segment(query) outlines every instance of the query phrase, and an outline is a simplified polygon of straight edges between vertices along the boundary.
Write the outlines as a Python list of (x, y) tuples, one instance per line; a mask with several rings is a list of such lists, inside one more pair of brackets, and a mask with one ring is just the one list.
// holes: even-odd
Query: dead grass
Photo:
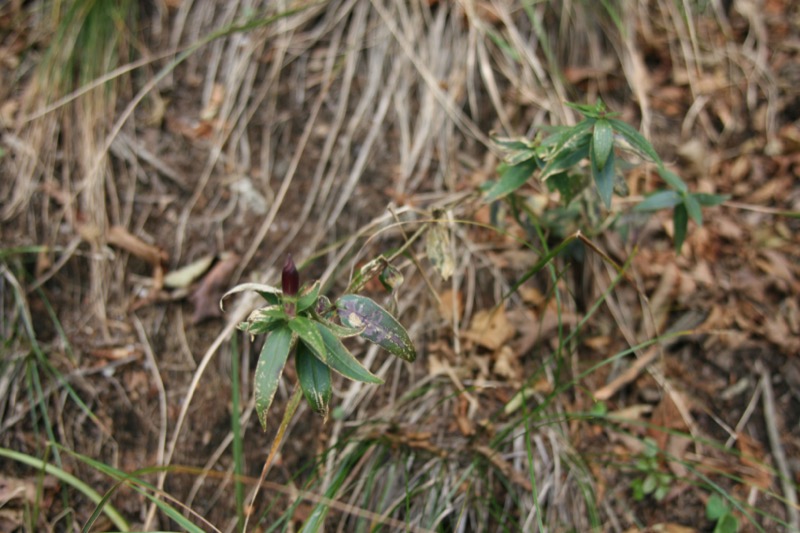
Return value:
[[(328, 527), (343, 531), (370, 528), (385, 519), (391, 530), (629, 530), (659, 523), (709, 528), (702, 516), (710, 479), (742, 506), (737, 516), (753, 530), (796, 527), (797, 428), (791, 423), (800, 401), (796, 356), (798, 272), (797, 224), (763, 210), (800, 211), (797, 113), (800, 102), (792, 76), (800, 16), (789, 1), (744, 2), (661, 0), (622, 6), (619, 2), (445, 2), (362, 0), (326, 3), (165, 1), (91, 18), (77, 7), (72, 20), (45, 1), (0, 8), (0, 76), (14, 83), (0, 88), (2, 248), (42, 245), (31, 254), (1, 254), (4, 352), (0, 391), (3, 447), (41, 453), (48, 437), (126, 472), (153, 465), (189, 465), (224, 477), (166, 469), (151, 481), (223, 530), (235, 530), (235, 502), (231, 488), (230, 357), (240, 357), (247, 482), (259, 474), (274, 429), (262, 436), (252, 416), (252, 343), (232, 354), (229, 338), (257, 301), (244, 296), (220, 319), (191, 324), (186, 289), (165, 289), (162, 274), (206, 256), (234, 252), (240, 258), (228, 284), (244, 279), (273, 282), (285, 253), (308, 261), (304, 276), (320, 276), (335, 294), (357, 263), (402, 245), (441, 208), (449, 215), (454, 273), (446, 282), (428, 264), (422, 238), (398, 264), (406, 280), (396, 306), (421, 355), (414, 365), (397, 362), (372, 349), (359, 357), (388, 383), (383, 388), (342, 381), (334, 391), (338, 414), (325, 425), (301, 406), (269, 482), (252, 517), (287, 526), (307, 518), (318, 501), (330, 505)], [(593, 252), (552, 263), (492, 317), (487, 314), (548, 244), (516, 225), (505, 210), (493, 217), (474, 191), (493, 176), (497, 160), (489, 134), (532, 135), (542, 126), (576, 120), (564, 102), (600, 98), (646, 134), (696, 190), (730, 193), (745, 209), (720, 208), (688, 239), (686, 256), (676, 259), (666, 238), (671, 224), (656, 216), (640, 230), (638, 251), (612, 233), (594, 244), (620, 264), (631, 261), (624, 280)], [(672, 459), (661, 466), (675, 478), (668, 505), (634, 502), (629, 491), (643, 437), (654, 438)], [(143, 529), (171, 526), (156, 507), (122, 489), (110, 501)], [(54, 369), (41, 391), (20, 382), (32, 343), (39, 343)], [(114, 226), (166, 261), (146, 261), (107, 237)], [(63, 523), (57, 514), (71, 503), (48, 495), (36, 520)], [(653, 190), (655, 176), (635, 169), (628, 177), (633, 196)], [(68, 458), (77, 475), (99, 489), (111, 483), (85, 465)], [(664, 331), (691, 331), (689, 336), (647, 348)], [(590, 418), (599, 398), (617, 420)], [(554, 205), (545, 190), (525, 189), (533, 201)], [(5, 461), (3, 475), (17, 479), (30, 474)], [(93, 509), (77, 503), (73, 520), (82, 525)], [(291, 368), (277, 403), (291, 396)], [(42, 434), (41, 418), (47, 413), (53, 438)], [(25, 315), (34, 329), (24, 334)]]

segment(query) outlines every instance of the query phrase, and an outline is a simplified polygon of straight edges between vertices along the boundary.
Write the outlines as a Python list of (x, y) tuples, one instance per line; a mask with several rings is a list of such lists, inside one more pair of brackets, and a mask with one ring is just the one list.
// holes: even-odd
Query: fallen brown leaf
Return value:
[(239, 255), (232, 253), (222, 254), (220, 260), (213, 266), (190, 297), (190, 300), (194, 306), (194, 312), (192, 316), (192, 324), (198, 324), (207, 319), (221, 316), (221, 311), (219, 307), (219, 302), (233, 272), (239, 263)]
[(481, 310), (475, 314), (471, 323), (469, 330), (464, 333), (465, 337), (479, 345), (491, 350), (497, 350), (506, 342), (514, 336), (515, 330), (509, 321), (504, 308), (501, 307), (494, 310)]

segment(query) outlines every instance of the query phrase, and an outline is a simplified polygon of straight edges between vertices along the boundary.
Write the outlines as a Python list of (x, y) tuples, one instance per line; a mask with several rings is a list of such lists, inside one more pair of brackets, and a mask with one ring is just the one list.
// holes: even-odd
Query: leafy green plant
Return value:
[(557, 219), (576, 214), (576, 210), (570, 208), (573, 201), (585, 195), (594, 183), (593, 189), (607, 210), (611, 208), (613, 194), (628, 196), (627, 185), (620, 171), (625, 161), (621, 156), (626, 153), (656, 164), (659, 175), (671, 189), (654, 192), (635, 207), (634, 211), (647, 212), (668, 208), (673, 208), (675, 248), (679, 253), (686, 236), (689, 217), (701, 226), (702, 222), (702, 207), (717, 205), (727, 199), (721, 195), (692, 193), (678, 175), (668, 170), (653, 147), (637, 130), (608, 111), (601, 100), (594, 105), (567, 104), (582, 114), (584, 118), (574, 126), (556, 126), (546, 129), (547, 135), (538, 134), (532, 141), (526, 138), (512, 139), (495, 138), (495, 142), (507, 153), (498, 168), (499, 180), (488, 187), (486, 200), (494, 201), (513, 193), (535, 175), (553, 192), (559, 191), (564, 211)]
[(636, 461), (635, 466), (636, 470), (640, 473), (640, 477), (634, 479), (631, 485), (633, 496), (636, 501), (642, 501), (646, 496), (651, 496), (658, 501), (662, 500), (668, 492), (673, 478), (671, 474), (661, 471), (658, 458), (659, 449), (653, 440), (649, 438), (645, 440), (645, 450), (640, 458)]
[(723, 497), (718, 494), (713, 494), (708, 500), (706, 506), (706, 515), (708, 519), (716, 523), (713, 533), (736, 533), (738, 530), (738, 521), (731, 511), (730, 507)]
[(260, 354), (255, 373), (256, 411), (262, 427), (266, 428), (267, 413), (271, 405), (285, 365), (290, 354), (294, 352), (299, 384), (307, 401), (313, 410), (327, 417), (332, 394), (331, 377), (332, 370), (352, 380), (379, 384), (384, 382), (360, 363), (342, 342), (343, 338), (359, 336), (379, 346), (403, 360), (412, 361), (416, 358), (416, 352), (406, 330), (392, 315), (370, 298), (356, 294), (371, 279), (376, 276), (390, 287), (399, 283), (402, 275), (381, 256), (361, 268), (344, 294), (332, 303), (326, 296), (320, 294), (320, 281), (310, 282), (299, 288), (299, 272), (289, 254), (283, 268), (281, 289), (262, 284), (248, 283), (237, 286), (222, 297), (246, 290), (255, 290), (268, 304), (253, 311), (247, 320), (239, 325), (240, 329), (253, 335), (268, 334)]

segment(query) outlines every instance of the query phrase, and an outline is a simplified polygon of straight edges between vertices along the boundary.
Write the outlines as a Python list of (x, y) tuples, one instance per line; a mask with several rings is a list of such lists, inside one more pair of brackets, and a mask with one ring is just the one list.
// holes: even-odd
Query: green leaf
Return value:
[(522, 151), (534, 148), (532, 143), (525, 137), (513, 138), (493, 136), (491, 138), (494, 143), (501, 148), (508, 151)]
[(577, 147), (589, 142), (590, 136), (589, 131), (597, 120), (590, 118), (583, 120), (574, 126), (568, 127), (558, 127), (558, 132), (543, 140), (541, 144), (544, 147), (552, 147), (547, 154), (546, 159), (551, 160), (560, 156), (562, 152), (573, 152)]
[(283, 326), (270, 334), (267, 338), (261, 351), (256, 368), (254, 381), (255, 395), (255, 402), (257, 415), (263, 429), (266, 430), (267, 414), (280, 381), (281, 375), (293, 343), (293, 337), (292, 330), (287, 326)]
[(694, 193), (693, 195), (702, 206), (709, 207), (719, 205), (726, 201), (730, 198), (730, 195), (723, 195), (704, 193)]
[(662, 161), (651, 144), (634, 128), (628, 124), (618, 119), (607, 119), (614, 131), (620, 134), (635, 151), (660, 165), (663, 165)]
[(537, 157), (538, 153), (537, 149), (528, 148), (521, 150), (513, 151), (505, 155), (503, 159), (503, 162), (508, 165), (511, 166), (517, 165), (533, 158)]
[(611, 204), (615, 181), (615, 174), (614, 155), (612, 150), (608, 155), (607, 163), (604, 169), (598, 169), (592, 159), (592, 174), (600, 196), (607, 209), (611, 209)]
[(333, 370), (350, 379), (363, 382), (371, 383), (382, 384), (383, 380), (373, 374), (360, 363), (347, 349), (336, 335), (332, 331), (322, 324), (315, 323), (323, 339), (327, 353), (327, 359), (326, 364)]
[(499, 177), (499, 181), (492, 186), (488, 191), (486, 195), (486, 201), (491, 202), (503, 197), (515, 191), (523, 185), (533, 174), (537, 170), (539, 166), (536, 158), (532, 158), (515, 165), (510, 166), (502, 163), (498, 168)]
[(727, 513), (720, 518), (716, 525), (713, 533), (737, 533), (738, 529), (738, 521), (734, 515)]
[(369, 298), (358, 295), (344, 295), (335, 302), (342, 324), (353, 327), (365, 327), (362, 337), (380, 346), (394, 355), (407, 361), (414, 361), (416, 357), (416, 352), (406, 330), (394, 317), (375, 302)]
[(642, 489), (645, 494), (649, 494), (655, 491), (657, 487), (657, 480), (655, 475), (651, 473), (646, 476), (643, 482)]
[(563, 172), (551, 176), (546, 182), (550, 191), (557, 190), (561, 196), (561, 200), (564, 206), (568, 205), (588, 186), (589, 182), (586, 176), (580, 173), (571, 174), (567, 172)]
[(320, 292), (320, 281), (318, 280), (309, 286), (305, 285), (300, 289), (298, 298), (297, 299), (297, 312), (299, 313), (304, 311), (316, 303)]
[(613, 131), (608, 121), (604, 119), (596, 120), (593, 130), (592, 145), (592, 162), (596, 165), (599, 170), (603, 170), (612, 151), (614, 143)]
[(315, 322), (303, 316), (296, 316), (288, 322), (289, 328), (298, 335), (301, 341), (319, 357), (322, 362), (326, 362), (326, 347), (320, 334)]
[(684, 181), (675, 173), (661, 166), (658, 170), (659, 174), (665, 182), (675, 189), (682, 193), (686, 193), (688, 190), (688, 188)]
[(702, 226), (702, 211), (701, 206), (695, 196), (690, 194), (686, 194), (684, 198), (684, 204), (691, 219), (695, 221), (698, 226)]
[(271, 305), (254, 310), (249, 316), (247, 321), (240, 323), (238, 328), (253, 335), (265, 333), (269, 332), (275, 329), (288, 318), (282, 306), (278, 305)]
[(666, 485), (659, 485), (655, 491), (653, 497), (658, 501), (660, 501), (664, 499), (664, 498), (667, 494), (669, 492), (670, 486), (665, 484)]
[(682, 196), (676, 191), (669, 190), (667, 191), (659, 191), (649, 195), (641, 202), (634, 207), (634, 211), (643, 212), (650, 211), (654, 211), (666, 208), (674, 207), (682, 203)]
[(295, 359), (297, 373), (299, 382), (307, 401), (313, 410), (327, 418), (332, 391), (330, 368), (316, 357), (304, 342), (300, 342), (297, 348)]
[(351, 327), (339, 325), (325, 317), (319, 315), (315, 315), (314, 320), (329, 329), (337, 338), (347, 338), (361, 335), (364, 331), (366, 327)]
[(589, 156), (591, 138), (588, 132), (584, 132), (582, 137), (577, 139), (577, 144), (573, 146), (571, 145), (569, 150), (563, 149), (553, 154), (548, 160), (539, 177), (540, 180), (545, 181), (550, 177), (556, 174), (567, 170), (572, 167), (585, 158)]
[(720, 494), (712, 494), (709, 498), (706, 505), (706, 515), (709, 520), (716, 521), (729, 511), (728, 506)]
[(674, 242), (676, 253), (680, 256), (682, 245), (686, 238), (688, 222), (688, 215), (687, 210), (684, 204), (680, 204), (675, 206), (673, 217), (674, 225)]

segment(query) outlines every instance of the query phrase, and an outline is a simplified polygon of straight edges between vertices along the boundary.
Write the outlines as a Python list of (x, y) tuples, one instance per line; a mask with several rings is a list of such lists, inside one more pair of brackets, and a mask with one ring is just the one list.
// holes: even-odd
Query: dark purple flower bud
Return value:
[(299, 273), (292, 258), (291, 254), (288, 254), (282, 271), (282, 290), (284, 295), (289, 296), (295, 296), (299, 289)]

